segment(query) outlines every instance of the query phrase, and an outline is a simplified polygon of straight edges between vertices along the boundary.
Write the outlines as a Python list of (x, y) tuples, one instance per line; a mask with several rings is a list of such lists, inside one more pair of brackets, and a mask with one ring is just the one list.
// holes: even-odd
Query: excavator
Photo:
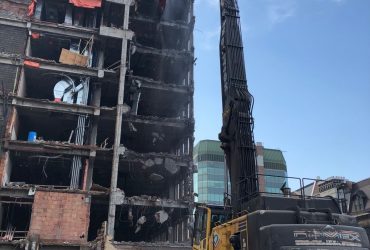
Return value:
[(223, 113), (223, 123), (219, 138), (221, 142), (221, 147), (224, 151), (231, 189), (231, 194), (227, 194), (224, 207), (213, 207), (198, 203), (195, 210), (195, 220), (193, 232), (193, 250), (317, 250), (362, 250), (369, 249), (369, 240), (364, 229), (358, 225), (355, 218), (342, 213), (338, 202), (332, 198), (323, 198), (307, 197), (303, 194), (294, 196), (287, 192), (280, 195), (273, 195), (259, 192), (259, 176), (256, 162), (253, 132), (254, 121), (252, 116), (253, 96), (248, 92), (238, 5), (237, 0), (220, 0), (221, 27), (220, 48), (221, 85)]

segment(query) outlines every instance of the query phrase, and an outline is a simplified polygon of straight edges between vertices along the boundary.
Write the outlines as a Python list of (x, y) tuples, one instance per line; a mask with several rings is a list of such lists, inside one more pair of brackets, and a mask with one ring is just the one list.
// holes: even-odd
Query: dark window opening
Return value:
[(175, 27), (167, 25), (160, 25), (156, 22), (151, 22), (141, 18), (134, 18), (130, 20), (130, 24), (129, 29), (135, 31), (135, 42), (141, 45), (158, 49), (167, 49), (186, 50), (188, 49), (188, 45), (190, 30), (183, 27)]
[(186, 94), (172, 91), (166, 91), (143, 87), (141, 86), (144, 84), (157, 84), (155, 83), (146, 82), (139, 80), (132, 80), (128, 79), (127, 81), (130, 85), (126, 87), (125, 96), (125, 103), (131, 107), (131, 114), (135, 115), (148, 116), (162, 117), (167, 118), (186, 118), (185, 116), (186, 112), (188, 97)]
[(119, 69), (121, 62), (122, 41), (123, 40), (115, 39), (110, 39), (105, 48), (104, 65), (105, 70), (106, 69), (113, 70), (119, 70)]
[(167, 126), (159, 124), (154, 125), (145, 123), (145, 117), (139, 117), (144, 119), (144, 122), (138, 121), (137, 123), (133, 118), (133, 122), (124, 121), (122, 128), (123, 133), (122, 134), (121, 141), (123, 142), (124, 146), (131, 150), (141, 153), (149, 153), (151, 152), (177, 154), (176, 150), (179, 149), (181, 141), (184, 137), (184, 134), (187, 133), (186, 128), (182, 128), (173, 126)]
[(93, 179), (93, 183), (91, 189), (91, 190), (100, 191), (106, 191), (108, 190), (110, 186), (111, 174), (111, 168), (112, 164), (111, 159), (105, 161), (103, 160), (99, 160), (97, 159), (94, 164)]
[(101, 231), (103, 222), (107, 221), (109, 205), (97, 204), (100, 201), (96, 201), (94, 197), (93, 196), (90, 211), (90, 220), (88, 236), (88, 240), (91, 241), (95, 240), (102, 232)]
[(164, 208), (140, 206), (129, 206), (126, 205), (122, 206), (117, 206), (116, 209), (115, 236), (114, 240), (119, 241), (123, 241), (138, 242), (142, 241), (147, 242), (163, 242), (168, 240), (168, 227), (171, 226), (175, 229), (175, 223), (185, 219), (186, 214), (186, 210)]
[[(115, 127), (114, 120), (106, 120), (102, 119), (99, 121), (98, 130), (96, 144), (97, 146), (102, 148), (105, 149), (112, 149), (112, 148), (114, 141), (114, 131)], [(116, 113), (114, 109), (112, 112), (106, 115), (114, 115), (115, 118)]]
[[(31, 141), (35, 143), (41, 142), (58, 143), (62, 142), (65, 143), (75, 143), (76, 136), (78, 123), (78, 119), (77, 115), (68, 116), (64, 114), (55, 112), (46, 113), (42, 112), (35, 112), (31, 113), (23, 110), (19, 112), (19, 128), (18, 132), (17, 139), (20, 140), (26, 141), (30, 139), (29, 136), (30, 132), (34, 132), (36, 139)], [(90, 126), (89, 119), (86, 119), (85, 124), (85, 131), (83, 135), (83, 141), (86, 142), (90, 131)]]
[(72, 163), (72, 157), (60, 155), (40, 154), (35, 153), (31, 155), (12, 155), (12, 161), (10, 181), (9, 185), (21, 185), (25, 184), (40, 185), (51, 185), (57, 187), (68, 187), (70, 184), (70, 174)]
[(166, 180), (161, 174), (155, 173), (149, 173), (151, 172), (143, 173), (137, 172), (132, 170), (129, 164), (129, 172), (127, 173), (120, 172), (118, 178), (118, 186), (120, 189), (125, 191), (126, 196), (135, 196), (146, 195), (158, 197), (163, 198), (168, 198), (169, 195), (168, 184)]
[[(2, 212), (1, 223), (1, 237), (4, 238), (8, 237), (12, 237), (12, 240), (18, 240), (23, 239), (27, 237), (27, 233), (29, 229), (31, 215), (32, 209), (32, 204), (27, 204), (28, 202), (23, 203), (23, 202), (18, 203), (14, 202), (4, 201), (0, 204)], [(11, 235), (14, 233), (13, 237)]]
[(57, 23), (61, 24), (65, 22), (64, 21), (66, 13), (66, 6), (67, 6), (66, 2), (56, 1), (44, 1), (44, 3), (42, 7), (41, 18), (42, 21)]
[(103, 23), (101, 23), (105, 26), (109, 27), (122, 29), (123, 27), (123, 14), (125, 10), (123, 9), (125, 8), (124, 5), (120, 4), (110, 3), (107, 2), (104, 9)]
[(88, 78), (71, 76), (65, 74), (59, 73), (54, 73), (42, 70), (26, 69), (25, 74), (25, 97), (37, 99), (43, 99), (51, 101), (58, 101), (71, 104), (84, 104), (83, 96), (84, 91), (88, 91), (87, 105), (89, 105), (91, 97), (92, 89), (92, 81), (87, 79)]
[(170, 21), (187, 22), (188, 20), (189, 4), (191, 1), (167, 0), (149, 1), (143, 0), (139, 0), (130, 13), (134, 13), (137, 15), (146, 17), (158, 20)]
[[(75, 39), (69, 38), (57, 37), (52, 35), (44, 34), (33, 33), (31, 41), (31, 57), (35, 57), (56, 62), (64, 63), (81, 66), (87, 66), (96, 67), (97, 63), (97, 53), (96, 42), (91, 51), (92, 55), (89, 56), (90, 52), (91, 40)], [(79, 54), (79, 61), (66, 61), (65, 56), (66, 52)], [(63, 49), (68, 51), (64, 51), (63, 59), (62, 54)]]
[(167, 84), (182, 84), (187, 76), (188, 70), (191, 66), (190, 59), (187, 54), (179, 57), (163, 54), (156, 54), (156, 50), (152, 52), (146, 48), (138, 47), (134, 51), (134, 55), (131, 55), (130, 62), (130, 67), (132, 71), (135, 76), (147, 77), (156, 81), (161, 81)]
[(114, 107), (117, 105), (117, 101), (118, 85), (114, 83), (111, 83), (107, 84), (102, 87), (101, 96), (101, 102), (100, 106), (103, 107)]
[(42, 21), (70, 25), (91, 28), (97, 28), (100, 24), (100, 18), (101, 14), (99, 9), (91, 9), (75, 7), (73, 4), (69, 4), (67, 0), (61, 0), (57, 1), (53, 0), (41, 0), (38, 1), (35, 13), (35, 18)]

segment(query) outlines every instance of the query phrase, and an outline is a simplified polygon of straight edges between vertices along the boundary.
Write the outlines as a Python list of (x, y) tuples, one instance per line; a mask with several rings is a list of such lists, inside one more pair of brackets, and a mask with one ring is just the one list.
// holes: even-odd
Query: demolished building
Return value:
[(194, 62), (193, 35), (194, 20), (192, 0), (0, 0), (0, 80), (1, 106), (0, 126), (1, 132), (0, 177), (0, 249), (135, 249), (168, 248), (187, 249), (190, 244), (191, 232), (188, 225), (191, 220), (193, 196), (193, 168), (192, 157), (194, 124), (193, 113), (193, 66)]

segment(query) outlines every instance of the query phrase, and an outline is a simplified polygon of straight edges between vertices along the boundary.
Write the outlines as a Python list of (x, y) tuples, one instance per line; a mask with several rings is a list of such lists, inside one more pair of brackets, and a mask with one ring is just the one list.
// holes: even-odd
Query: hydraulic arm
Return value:
[(221, 82), (223, 113), (223, 126), (219, 138), (222, 143), (222, 147), (225, 153), (231, 184), (231, 204), (234, 212), (239, 212), (243, 209), (243, 205), (258, 191), (258, 186), (256, 174), (256, 170), (255, 149), (253, 133), (253, 119), (252, 115), (253, 97), (248, 91), (244, 59), (242, 35), (241, 33), (239, 12), (237, 0), (220, 0), (221, 22), (221, 31), (220, 48)]

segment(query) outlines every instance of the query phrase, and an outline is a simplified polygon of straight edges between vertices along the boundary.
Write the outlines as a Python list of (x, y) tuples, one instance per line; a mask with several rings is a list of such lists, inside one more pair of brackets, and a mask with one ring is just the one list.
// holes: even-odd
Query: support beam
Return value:
[[(88, 76), (98, 78), (103, 78), (105, 74), (101, 75), (98, 69), (84, 67), (72, 65), (61, 64), (44, 60), (37, 58), (33, 58), (27, 58), (27, 60), (29, 60), (33, 62), (39, 63), (39, 69), (49, 70), (52, 71), (60, 73), (77, 75), (86, 77)], [(113, 73), (114, 75), (114, 72), (110, 72)]]
[[(107, 74), (111, 76), (115, 75), (115, 71), (105, 70), (100, 70), (92, 68), (88, 68), (84, 67), (71, 65), (61, 64), (55, 62), (43, 60), (44, 59), (28, 57), (27, 60), (38, 64), (37, 66), (33, 67), (27, 66), (28, 68), (48, 70), (59, 73), (70, 74), (87, 77), (103, 78)], [(0, 53), (0, 64), (4, 64), (20, 66), (24, 66), (24, 59), (18, 56), (11, 55), (2, 53)]]
[(82, 105), (64, 103), (59, 101), (58, 103), (47, 100), (43, 100), (37, 99), (14, 96), (11, 104), (19, 108), (33, 110), (45, 111), (52, 112), (56, 112), (72, 114), (80, 115), (89, 115), (100, 116), (100, 109), (95, 107)]
[(99, 34), (102, 36), (110, 37), (114, 38), (131, 40), (133, 38), (134, 34), (133, 32), (129, 30), (125, 30), (114, 28), (109, 27), (101, 25), (103, 26), (100, 27)]
[(29, 188), (17, 188), (5, 187), (1, 187), (0, 190), (0, 197), (10, 197), (12, 198), (33, 199), (33, 195), (29, 195)]
[(15, 198), (28, 199), (32, 199), (33, 201), (34, 195), (29, 192), (32, 187), (33, 190), (40, 191), (50, 191), (54, 192), (71, 193), (75, 193), (94, 196), (95, 197), (99, 197), (103, 198), (107, 196), (108, 195), (104, 192), (98, 191), (84, 191), (80, 190), (60, 189), (55, 189), (54, 186), (42, 185), (29, 185), (25, 187), (1, 187), (0, 190), (0, 197), (8, 197)]
[(76, 26), (70, 26), (61, 24), (57, 24), (46, 22), (28, 22), (20, 20), (15, 19), (11, 19), (0, 17), (0, 25), (5, 25), (10, 26), (27, 29), (33, 32), (42, 32), (54, 34), (71, 37), (75, 38), (86, 39), (90, 39), (92, 35), (96, 35), (99, 33), (95, 30)]
[(88, 157), (95, 157), (96, 153), (95, 149), (90, 146), (79, 146), (72, 144), (66, 144), (51, 142), (43, 142), (38, 143), (25, 141), (11, 140), (5, 140), (4, 143), (4, 148), (11, 151), (31, 152), (43, 154), (43, 153), (52, 154), (72, 155)]
[[(122, 117), (124, 109), (124, 100), (125, 84), (127, 68), (126, 64), (127, 58), (128, 40), (124, 38), (122, 39), (121, 54), (120, 75), (118, 89), (116, 115), (115, 129), (113, 149), (112, 169), (111, 176), (110, 195), (108, 217), (107, 235), (114, 238), (115, 217), (116, 213), (116, 206), (114, 202), (114, 195), (117, 191), (118, 172), (121, 142)], [(123, 20), (123, 29), (128, 31), (130, 10), (130, 5), (126, 4), (124, 7)]]

